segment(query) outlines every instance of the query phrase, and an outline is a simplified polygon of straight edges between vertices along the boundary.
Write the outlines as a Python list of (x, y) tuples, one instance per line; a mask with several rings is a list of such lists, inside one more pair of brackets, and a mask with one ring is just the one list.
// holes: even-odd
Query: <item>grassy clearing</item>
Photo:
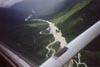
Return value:
[[(83, 8), (91, 2), (91, 0), (80, 0), (79, 2), (67, 11), (62, 13), (62, 15), (60, 14), (56, 17), (50, 20), (53, 22), (58, 24), (63, 22), (69, 18), (71, 16)], [(59, 15), (60, 15), (60, 16), (59, 17)]]

